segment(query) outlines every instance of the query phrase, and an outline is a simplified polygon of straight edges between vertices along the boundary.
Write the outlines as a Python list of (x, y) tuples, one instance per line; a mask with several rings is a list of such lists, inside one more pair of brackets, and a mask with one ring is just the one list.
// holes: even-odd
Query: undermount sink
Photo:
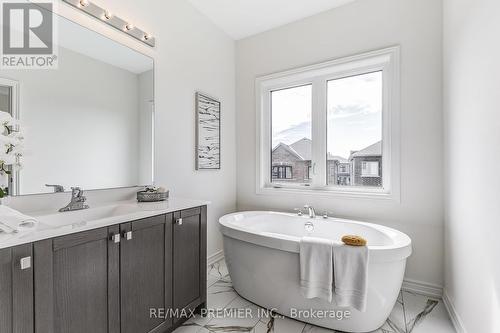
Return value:
[(137, 205), (129, 204), (118, 204), (114, 205), (104, 206), (74, 211), (37, 216), (37, 218), (41, 226), (56, 227), (70, 225), (86, 224), (86, 223), (129, 214), (136, 213), (140, 211)]

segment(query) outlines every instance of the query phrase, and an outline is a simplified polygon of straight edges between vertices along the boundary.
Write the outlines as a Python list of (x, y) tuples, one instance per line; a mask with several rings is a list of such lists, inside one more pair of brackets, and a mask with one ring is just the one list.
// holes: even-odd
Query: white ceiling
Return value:
[(345, 4), (356, 0), (189, 0), (197, 9), (205, 15), (230, 36), (237, 40), (290, 23)]

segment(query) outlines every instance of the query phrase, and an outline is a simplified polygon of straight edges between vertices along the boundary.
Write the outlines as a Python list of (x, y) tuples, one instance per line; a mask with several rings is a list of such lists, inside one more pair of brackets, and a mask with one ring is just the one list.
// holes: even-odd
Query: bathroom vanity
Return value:
[[(171, 200), (165, 203), (142, 204), (131, 202), (94, 208), (84, 211), (40, 215), (37, 230), (25, 234), (3, 235), (0, 244), (0, 333), (16, 332), (57, 333), (120, 333), (169, 332), (188, 319), (181, 314), (201, 310), (206, 302), (206, 202), (187, 200)], [(178, 310), (177, 315), (169, 309)]]

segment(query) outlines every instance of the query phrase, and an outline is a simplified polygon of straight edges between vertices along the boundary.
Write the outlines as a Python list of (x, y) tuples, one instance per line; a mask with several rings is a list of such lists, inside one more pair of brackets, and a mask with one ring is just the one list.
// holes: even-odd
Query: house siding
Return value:
[(272, 181), (280, 183), (284, 182), (289, 183), (309, 183), (311, 179), (308, 179), (308, 169), (311, 164), (311, 161), (305, 161), (300, 159), (295, 155), (291, 153), (286, 149), (282, 147), (278, 147), (273, 151), (272, 156), (272, 166), (292, 166), (292, 179), (285, 179), (273, 178)]

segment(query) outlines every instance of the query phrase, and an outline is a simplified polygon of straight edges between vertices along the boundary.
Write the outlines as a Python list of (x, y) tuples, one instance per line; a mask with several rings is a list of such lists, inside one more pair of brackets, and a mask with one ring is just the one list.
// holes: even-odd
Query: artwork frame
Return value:
[(219, 100), (201, 92), (195, 92), (196, 133), (195, 144), (195, 170), (221, 170), (221, 103)]

